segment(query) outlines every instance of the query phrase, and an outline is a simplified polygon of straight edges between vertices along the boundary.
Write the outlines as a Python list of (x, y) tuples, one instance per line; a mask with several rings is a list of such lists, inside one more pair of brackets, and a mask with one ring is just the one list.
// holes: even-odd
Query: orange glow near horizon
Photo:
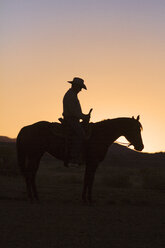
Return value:
[(164, 112), (165, 106), (164, 94), (165, 90), (165, 76), (164, 72), (165, 56), (165, 18), (163, 14), (165, 9), (165, 3), (159, 0), (154, 2), (146, 0), (148, 4), (134, 0), (127, 0), (124, 6), (121, 0), (117, 1), (94, 1), (68, 1), (70, 4), (63, 0), (59, 4), (50, 0), (32, 1), (7, 0), (2, 4), (0, 19), (2, 26), (1, 55), (0, 64), (2, 69), (0, 91), (1, 120), (0, 125), (0, 134), (14, 138), (23, 126), (42, 120), (57, 121), (62, 113), (62, 97), (70, 86), (67, 82), (77, 75), (85, 80), (88, 90), (80, 92), (79, 97), (84, 114), (88, 112), (91, 107), (93, 109), (91, 121), (95, 122), (104, 119), (122, 117), (130, 117), (140, 115), (144, 130), (142, 134), (146, 152), (154, 152), (165, 151), (165, 134), (164, 130), (165, 118)]

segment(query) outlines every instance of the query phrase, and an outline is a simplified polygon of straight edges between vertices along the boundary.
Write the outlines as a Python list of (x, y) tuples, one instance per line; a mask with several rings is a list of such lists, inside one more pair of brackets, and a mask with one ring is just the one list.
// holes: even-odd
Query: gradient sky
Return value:
[(0, 135), (16, 137), (21, 127), (42, 120), (57, 121), (62, 112), (62, 99), (64, 94), (70, 86), (67, 82), (75, 76), (83, 77), (89, 91), (82, 91), (79, 96), (83, 111), (86, 114), (92, 106), (93, 110), (91, 121), (98, 121), (109, 118), (139, 116), (144, 130), (142, 134), (146, 152), (152, 152), (165, 151), (165, 41), (165, 0), (159, 0), (32, 0), (0, 0), (0, 66), (1, 70), (0, 77)]

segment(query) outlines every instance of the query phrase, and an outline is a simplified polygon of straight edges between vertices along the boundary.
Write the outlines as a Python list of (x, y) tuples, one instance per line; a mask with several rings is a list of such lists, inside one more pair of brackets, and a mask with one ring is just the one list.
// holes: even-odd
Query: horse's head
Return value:
[(135, 119), (133, 116), (130, 120), (130, 124), (128, 128), (125, 136), (130, 143), (129, 147), (131, 145), (133, 145), (136, 150), (141, 151), (142, 151), (144, 147), (141, 135), (142, 126), (140, 122), (139, 123), (140, 116), (139, 116)]

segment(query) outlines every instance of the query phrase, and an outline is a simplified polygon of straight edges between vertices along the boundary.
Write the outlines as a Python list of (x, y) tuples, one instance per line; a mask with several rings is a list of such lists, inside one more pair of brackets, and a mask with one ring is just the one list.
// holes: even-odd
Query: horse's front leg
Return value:
[(96, 171), (97, 165), (89, 164), (87, 164), (86, 167), (84, 178), (84, 184), (83, 188), (82, 199), (85, 203), (87, 202), (92, 203), (92, 191), (94, 180), (95, 173)]
[(85, 204), (87, 201), (87, 195), (86, 197), (87, 193), (87, 181), (86, 174), (85, 172), (84, 179), (83, 190), (82, 195), (82, 199)]

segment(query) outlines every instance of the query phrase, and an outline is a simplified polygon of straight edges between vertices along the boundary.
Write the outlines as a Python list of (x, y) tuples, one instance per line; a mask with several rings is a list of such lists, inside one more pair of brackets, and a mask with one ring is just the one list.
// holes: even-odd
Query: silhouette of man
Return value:
[(64, 120), (66, 124), (70, 131), (68, 132), (72, 132), (74, 136), (74, 139), (72, 139), (72, 143), (71, 156), (71, 162), (78, 164), (81, 164), (83, 161), (82, 150), (83, 152), (83, 143), (85, 136), (85, 134), (82, 126), (80, 123), (80, 119), (84, 120), (90, 116), (87, 114), (83, 114), (82, 111), (80, 103), (77, 94), (83, 89), (87, 90), (87, 88), (85, 84), (83, 79), (76, 77), (71, 81), (67, 81), (71, 84), (71, 88), (65, 93), (63, 100), (63, 112)]

